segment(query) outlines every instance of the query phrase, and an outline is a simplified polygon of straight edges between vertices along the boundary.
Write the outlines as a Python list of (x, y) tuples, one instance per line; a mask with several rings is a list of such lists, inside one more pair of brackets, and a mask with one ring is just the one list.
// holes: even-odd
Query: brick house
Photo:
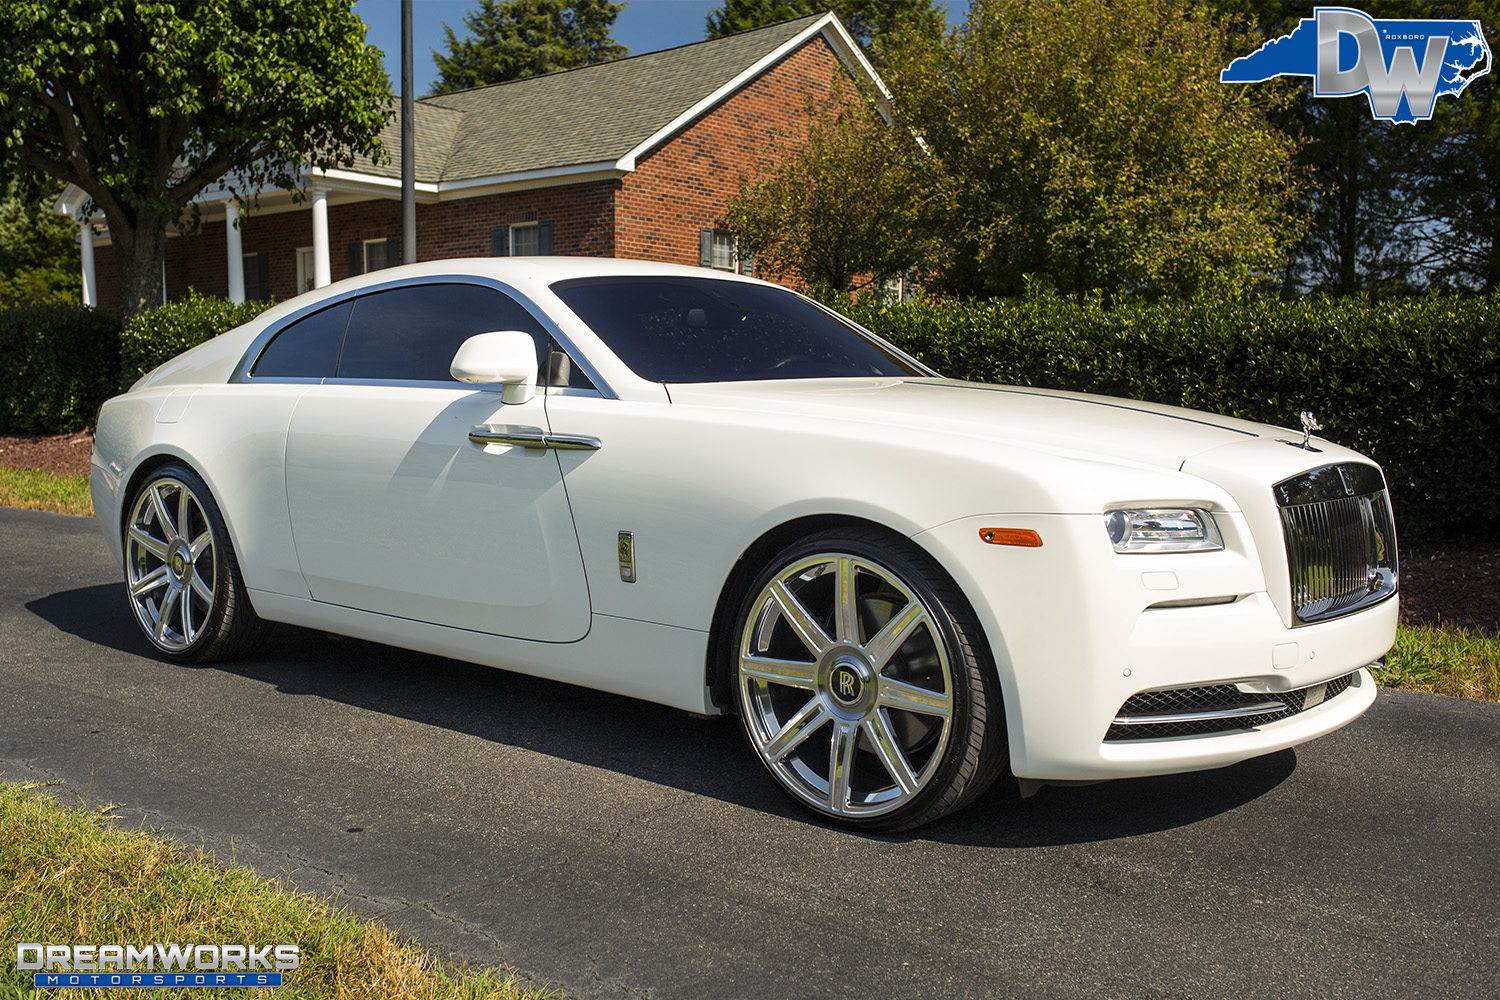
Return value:
[[(828, 100), (842, 72), (883, 96), (884, 85), (836, 17), (825, 13), (731, 36), (589, 67), (423, 99), (415, 104), (416, 259), (538, 254), (629, 257), (745, 271), (728, 233), (716, 228), (728, 200), (775, 136), (805, 132), (807, 101)], [(189, 288), (235, 299), (291, 296), (341, 278), (400, 263), (400, 122), (394, 119), (381, 137), (394, 162), (304, 173), (306, 199), (299, 204), (286, 191), (264, 190), (242, 211), (222, 192), (205, 192), (199, 199), (203, 222), (196, 235), (169, 237), (163, 282), (167, 299), (182, 297)], [(81, 231), (85, 302), (118, 308), (114, 255), (98, 217)], [(76, 218), (86, 198), (71, 186), (58, 201), (58, 210)]]

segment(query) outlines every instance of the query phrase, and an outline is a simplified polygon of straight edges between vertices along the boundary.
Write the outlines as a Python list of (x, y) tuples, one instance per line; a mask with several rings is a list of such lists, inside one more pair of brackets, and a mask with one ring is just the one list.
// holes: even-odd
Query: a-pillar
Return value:
[(314, 288), (321, 288), (331, 283), (331, 271), (329, 247), (328, 214), (327, 191), (315, 188), (311, 190), (312, 203)]
[(237, 202), (231, 200), (226, 203), (225, 211), (226, 233), (226, 260), (228, 275), (228, 297), (232, 303), (239, 304), (245, 302), (244, 267), (241, 233), (237, 224), (239, 214)]

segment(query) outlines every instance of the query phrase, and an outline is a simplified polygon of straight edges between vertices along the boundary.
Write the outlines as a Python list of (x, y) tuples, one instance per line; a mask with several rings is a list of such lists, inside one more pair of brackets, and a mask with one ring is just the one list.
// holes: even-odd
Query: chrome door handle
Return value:
[(490, 425), (476, 425), (469, 430), (469, 441), (480, 444), (498, 444), (517, 445), (527, 448), (537, 448), (563, 450), (598, 450), (602, 445), (598, 438), (588, 436), (551, 434), (534, 427), (517, 427)]

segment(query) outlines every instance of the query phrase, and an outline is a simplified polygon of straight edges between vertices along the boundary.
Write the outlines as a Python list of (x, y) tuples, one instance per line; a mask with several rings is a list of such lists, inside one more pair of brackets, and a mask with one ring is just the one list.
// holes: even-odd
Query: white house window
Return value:
[(731, 231), (720, 229), (701, 229), (700, 234), (700, 266), (747, 275), (754, 277), (754, 259), (752, 254), (740, 254), (736, 238)]
[(713, 239), (711, 250), (711, 257), (710, 266), (716, 269), (731, 271), (735, 270), (736, 259), (733, 237), (729, 233), (722, 231), (714, 231), (712, 235)]
[(396, 262), (388, 259), (389, 241), (385, 239), (365, 240), (363, 244), (364, 272), (367, 273), (391, 266)]
[(554, 254), (553, 241), (553, 222), (542, 221), (491, 227), (491, 256), (521, 256), (550, 255)]
[(314, 248), (310, 247), (297, 249), (297, 288), (299, 293), (313, 290), (315, 283), (315, 269)]
[(510, 252), (512, 256), (534, 256), (539, 254), (539, 227), (535, 224), (527, 225), (514, 225), (510, 227)]
[(242, 253), (243, 285), (247, 301), (268, 301), (270, 297), (269, 266), (269, 254), (263, 253)]

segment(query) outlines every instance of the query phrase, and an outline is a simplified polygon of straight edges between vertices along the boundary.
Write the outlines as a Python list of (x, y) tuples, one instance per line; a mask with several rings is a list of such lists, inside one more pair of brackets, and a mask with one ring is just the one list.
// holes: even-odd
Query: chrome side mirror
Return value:
[(519, 331), (496, 331), (479, 334), (469, 338), (458, 348), (450, 367), (451, 375), (459, 381), (472, 384), (502, 385), (502, 401), (507, 404), (525, 403), (535, 395), (538, 373), (535, 342), (531, 334)]

